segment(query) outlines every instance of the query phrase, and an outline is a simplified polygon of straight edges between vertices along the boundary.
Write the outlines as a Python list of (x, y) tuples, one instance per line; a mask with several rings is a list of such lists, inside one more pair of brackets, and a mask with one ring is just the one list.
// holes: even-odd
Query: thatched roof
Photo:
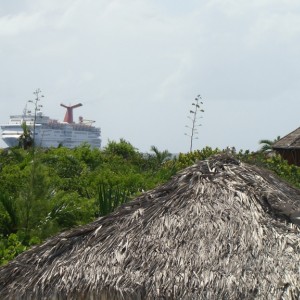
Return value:
[(276, 150), (277, 149), (300, 149), (300, 127), (285, 136), (272, 145), (272, 148)]
[(216, 156), (207, 161), (202, 161), (177, 174), (171, 181), (160, 187), (145, 193), (132, 202), (128, 203), (113, 213), (90, 224), (59, 235), (36, 247), (20, 255), (16, 259), (0, 269), (0, 291), (1, 299), (254, 299), (300, 299), (300, 293), (300, 228), (297, 224), (300, 204), (300, 191), (291, 187), (271, 173), (253, 166), (241, 163), (234, 159), (226, 156)]

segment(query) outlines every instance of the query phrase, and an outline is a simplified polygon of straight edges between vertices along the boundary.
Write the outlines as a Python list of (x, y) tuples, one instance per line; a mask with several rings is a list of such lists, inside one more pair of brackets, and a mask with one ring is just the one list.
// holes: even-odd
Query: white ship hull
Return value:
[[(68, 148), (73, 148), (85, 143), (89, 144), (93, 148), (100, 148), (101, 144), (100, 135), (100, 129), (92, 127), (93, 128), (83, 127), (74, 129), (74, 126), (70, 124), (61, 124), (60, 128), (54, 128), (51, 126), (36, 124), (35, 135), (35, 145), (41, 147), (45, 148), (52, 147), (64, 146)], [(8, 147), (13, 147), (19, 145), (19, 139), (23, 132), (23, 130), (20, 123), (20, 126), (12, 125), (14, 126), (6, 125), (2, 125), (2, 140), (6, 143)], [(32, 132), (33, 129), (29, 126)]]
[(2, 133), (2, 138), (8, 147), (18, 146), (20, 137), (23, 133), (22, 124), (25, 123), (30, 130), (31, 134), (35, 133), (35, 145), (41, 147), (45, 148), (63, 146), (69, 148), (73, 148), (85, 143), (89, 144), (93, 148), (101, 148), (101, 132), (99, 128), (83, 123), (75, 123), (59, 122), (41, 114), (35, 117), (30, 114), (26, 115), (21, 115), (11, 116), (8, 124), (1, 125)]

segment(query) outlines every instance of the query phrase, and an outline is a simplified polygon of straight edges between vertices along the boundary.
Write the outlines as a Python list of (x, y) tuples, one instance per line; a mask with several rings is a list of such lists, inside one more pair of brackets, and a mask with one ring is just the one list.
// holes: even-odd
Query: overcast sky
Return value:
[(106, 145), (108, 140), (126, 139), (141, 151), (150, 151), (151, 144), (174, 153), (189, 151), (189, 138), (183, 134), (189, 132), (185, 126), (190, 124), (188, 115), (196, 96), (201, 93), (204, 111), (198, 138), (194, 143), (194, 149), (207, 146), (223, 148), (234, 146), (238, 149), (258, 150), (260, 139), (275, 139), (278, 135), (283, 136), (300, 126), (300, 0), (294, 0), (78, 0), (0, 0), (0, 123), (8, 122), (9, 115), (22, 113), (27, 100), (34, 98), (33, 92), (37, 87), (43, 91), (44, 114), (62, 121), (65, 112), (59, 103), (74, 104), (81, 102), (84, 106), (74, 111), (75, 118), (82, 116), (86, 119), (94, 120), (102, 130), (102, 146)]

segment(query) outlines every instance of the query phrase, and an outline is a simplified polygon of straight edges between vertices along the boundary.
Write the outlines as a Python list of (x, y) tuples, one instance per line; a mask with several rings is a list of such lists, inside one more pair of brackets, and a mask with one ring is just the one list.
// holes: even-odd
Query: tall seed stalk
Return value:
[(204, 104), (202, 103), (204, 102), (200, 101), (202, 99), (200, 95), (198, 95), (192, 104), (194, 106), (192, 110), (190, 110), (190, 115), (187, 117), (191, 120), (192, 124), (191, 126), (187, 125), (184, 127), (188, 127), (186, 128), (190, 129), (190, 133), (186, 133), (184, 134), (190, 137), (190, 152), (192, 152), (193, 146), (193, 140), (199, 138), (195, 135), (198, 135), (198, 132), (197, 127), (203, 126), (198, 122), (198, 120), (203, 117), (201, 115), (199, 118), (198, 113), (200, 112), (204, 112), (204, 110), (199, 106)]

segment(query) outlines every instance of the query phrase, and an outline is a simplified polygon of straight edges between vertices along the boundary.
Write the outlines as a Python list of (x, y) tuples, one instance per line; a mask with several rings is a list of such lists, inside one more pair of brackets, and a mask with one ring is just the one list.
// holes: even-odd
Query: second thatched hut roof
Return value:
[(158, 188), (143, 194), (135, 200), (121, 207), (117, 211), (90, 224), (59, 235), (20, 255), (16, 259), (0, 269), (0, 294), (3, 299), (254, 299), (300, 299), (300, 276), (299, 271), (300, 253), (300, 230), (297, 224), (300, 201), (300, 191), (293, 188), (269, 172), (250, 165), (244, 164), (228, 156), (218, 156), (206, 161), (202, 161), (177, 174), (170, 182)]

